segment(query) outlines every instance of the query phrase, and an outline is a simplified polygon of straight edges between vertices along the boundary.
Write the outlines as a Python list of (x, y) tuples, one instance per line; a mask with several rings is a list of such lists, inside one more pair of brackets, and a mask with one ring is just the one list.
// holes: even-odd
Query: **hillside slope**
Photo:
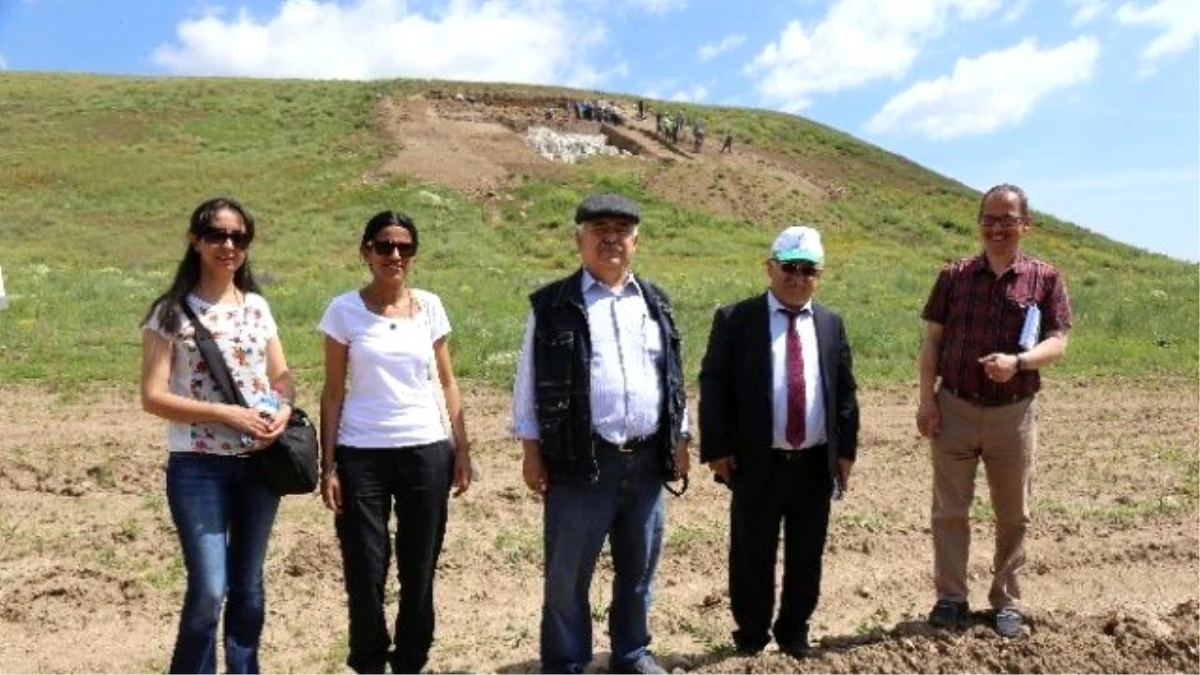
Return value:
[[(467, 378), (507, 382), (530, 289), (576, 265), (570, 215), (580, 196), (594, 190), (621, 190), (645, 204), (646, 216), (636, 268), (660, 281), (679, 304), (689, 370), (695, 370), (713, 307), (763, 288), (762, 262), (773, 235), (785, 224), (804, 220), (824, 229), (830, 264), (818, 296), (846, 315), (861, 377), (868, 381), (909, 381), (920, 332), (919, 310), (939, 265), (976, 250), (977, 193), (902, 158), (803, 118), (762, 111), (649, 102), (650, 109), (702, 116), (710, 136), (699, 154), (688, 139), (673, 148), (655, 135), (652, 119), (633, 120), (634, 100), (616, 95), (628, 122), (608, 130), (613, 142), (635, 153), (567, 165), (543, 159), (524, 144), (524, 131), (532, 124), (597, 133), (598, 123), (573, 120), (565, 104), (593, 93), (519, 86), (417, 81), (349, 83), (208, 79), (156, 79), (3, 73), (0, 82), (0, 221), (5, 245), (0, 257), (13, 307), (0, 317), (0, 377), (58, 382), (129, 380), (136, 374), (138, 317), (165, 283), (181, 252), (187, 214), (203, 198), (220, 193), (238, 196), (259, 216), (261, 236), (251, 255), (282, 326), (291, 359), (306, 379), (316, 377), (319, 347), (312, 330), (327, 299), (363, 280), (355, 242), (365, 218), (384, 207), (410, 211), (426, 236), (416, 282), (443, 295), (455, 325), (456, 364)], [(1065, 268), (1078, 323), (1064, 372), (1092, 376), (1120, 371), (1194, 376), (1199, 362), (1197, 267), (1108, 240), (1040, 213), (1027, 247)], [(725, 128), (735, 135), (733, 154), (717, 153)]]

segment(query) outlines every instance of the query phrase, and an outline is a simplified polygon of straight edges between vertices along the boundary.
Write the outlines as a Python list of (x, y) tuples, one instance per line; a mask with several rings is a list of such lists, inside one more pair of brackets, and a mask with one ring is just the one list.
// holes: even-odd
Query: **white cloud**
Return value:
[(1012, 6), (1007, 10), (1002, 20), (1003, 23), (1013, 23), (1022, 17), (1033, 1), (1031, 0), (1016, 0)]
[(709, 93), (707, 88), (702, 85), (695, 85), (690, 88), (686, 88), (680, 89), (670, 96), (670, 100), (682, 102), (699, 102), (705, 100)]
[(819, 23), (807, 29), (799, 20), (789, 21), (777, 39), (766, 46), (745, 69), (746, 74), (756, 78), (758, 91), (767, 103), (794, 112), (807, 106), (815, 94), (849, 89), (879, 79), (899, 79), (905, 75), (925, 44), (943, 33), (954, 17), (963, 20), (977, 19), (997, 10), (1001, 0), (909, 0), (905, 2), (890, 0), (836, 0)]
[(8, 65), (6, 60), (2, 54), (0, 54), (0, 70), (8, 70)]
[(1031, 113), (1041, 99), (1052, 93), (1091, 79), (1101, 48), (1094, 37), (1084, 36), (1053, 49), (1040, 50), (1032, 38), (1006, 49), (987, 53), (973, 59), (962, 58), (958, 60), (951, 75), (920, 82), (889, 100), (866, 125), (872, 133), (910, 131), (939, 139), (988, 133), (1003, 127), (1016, 125)]
[(339, 79), (372, 79), (403, 76), (472, 80), (598, 86), (606, 77), (623, 69), (620, 64), (602, 70), (586, 64), (585, 54), (606, 39), (602, 24), (569, 16), (558, 0), (449, 0), (426, 12), (411, 11), (404, 0), (284, 0), (273, 17), (257, 18), (243, 8), (233, 17), (219, 9), (182, 22), (176, 28), (176, 41), (156, 48), (151, 58), (164, 69), (174, 74)]
[(727, 35), (717, 42), (704, 44), (698, 49), (697, 54), (700, 61), (707, 61), (721, 54), (729, 51), (738, 47), (744, 43), (746, 39), (746, 35), (734, 33)]
[(1107, 8), (1107, 3), (1103, 0), (1067, 0), (1067, 5), (1074, 8), (1074, 12), (1071, 19), (1072, 26), (1079, 27), (1091, 22), (1100, 16)]
[(629, 5), (653, 14), (664, 14), (673, 10), (681, 10), (686, 8), (687, 4), (686, 0), (626, 0)]
[(627, 62), (622, 61), (611, 68), (601, 71), (594, 68), (588, 64), (582, 62), (573, 64), (563, 84), (571, 88), (588, 89), (600, 88), (603, 83), (611, 81), (616, 78), (624, 78), (628, 76), (630, 68)]
[(1161, 30), (1160, 34), (1145, 47), (1141, 54), (1141, 74), (1152, 73), (1160, 59), (1186, 51), (1200, 41), (1200, 5), (1194, 0), (1160, 0), (1144, 6), (1139, 3), (1124, 3), (1115, 13), (1116, 20), (1123, 25), (1142, 25)]

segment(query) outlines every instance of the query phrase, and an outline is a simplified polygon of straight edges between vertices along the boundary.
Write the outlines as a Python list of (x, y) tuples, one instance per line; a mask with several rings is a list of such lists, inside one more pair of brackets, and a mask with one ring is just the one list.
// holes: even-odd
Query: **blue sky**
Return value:
[(363, 79), (414, 77), (557, 84), (709, 104), (757, 107), (796, 113), (855, 135), (981, 190), (1000, 181), (1024, 186), (1034, 207), (1121, 241), (1190, 261), (1200, 260), (1200, 3), (1195, 0), (759, 0), (743, 3), (713, 0), (490, 0), (0, 0), (0, 69), (158, 75), (227, 75), (265, 77)]

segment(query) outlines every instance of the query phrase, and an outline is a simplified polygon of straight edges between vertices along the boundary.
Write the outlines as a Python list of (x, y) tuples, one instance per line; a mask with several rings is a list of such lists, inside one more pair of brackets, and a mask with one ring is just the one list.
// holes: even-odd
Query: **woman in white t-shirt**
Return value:
[[(293, 384), (273, 317), (251, 273), (247, 250), (256, 232), (251, 214), (233, 199), (217, 198), (202, 203), (192, 214), (186, 251), (169, 290), (153, 302), (143, 322), (142, 408), (168, 421), (167, 499), (180, 540), (187, 577), (187, 587), (169, 672), (212, 673), (217, 669), (217, 628), (224, 604), (224, 636), (226, 671), (230, 673), (259, 673), (258, 648), (266, 610), (262, 568), (280, 499), (268, 489), (256, 465), (245, 457), (268, 446), (284, 432), (294, 398)], [(194, 325), (184, 310), (185, 303), (211, 333), (249, 408), (225, 402), (198, 351)]]
[[(334, 297), (321, 320), (320, 329), (325, 335), (325, 380), (321, 402), (322, 498), (334, 513), (342, 551), (349, 612), (349, 666), (358, 672), (383, 672), (386, 664), (396, 673), (418, 672), (426, 663), (434, 632), (433, 579), (444, 536), (451, 486), (458, 497), (470, 486), (471, 472), (464, 413), (447, 342), (450, 326), (439, 296), (407, 285), (418, 248), (418, 230), (408, 215), (385, 210), (367, 221), (359, 252), (373, 277), (365, 287)], [(394, 510), (398, 518), (396, 542), (400, 584), (400, 606), (393, 639), (389, 639), (384, 612), (384, 591), (391, 555), (388, 528), (389, 513)]]

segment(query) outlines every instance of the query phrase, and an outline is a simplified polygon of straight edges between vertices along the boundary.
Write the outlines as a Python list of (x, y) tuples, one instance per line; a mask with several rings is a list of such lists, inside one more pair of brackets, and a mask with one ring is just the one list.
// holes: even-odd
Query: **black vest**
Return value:
[[(535, 412), (539, 428), (540, 450), (546, 461), (551, 478), (585, 478), (594, 482), (598, 477), (590, 408), (590, 376), (591, 344), (583, 295), (582, 296), (582, 269), (568, 277), (544, 286), (529, 296), (535, 318), (533, 356)], [(665, 478), (673, 474), (673, 452), (680, 439), (680, 429), (686, 404), (679, 334), (671, 309), (669, 299), (661, 289), (644, 279), (637, 279), (651, 319), (657, 323), (662, 334), (663, 356), (658, 372), (662, 394), (657, 439)]]

